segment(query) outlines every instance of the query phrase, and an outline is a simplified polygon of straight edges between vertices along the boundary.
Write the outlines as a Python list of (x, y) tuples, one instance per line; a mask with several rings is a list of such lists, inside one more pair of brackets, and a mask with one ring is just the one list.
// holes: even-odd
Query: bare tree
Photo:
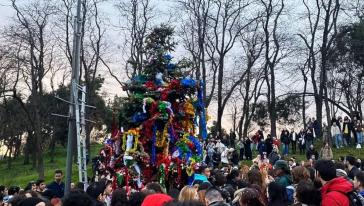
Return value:
[(260, 58), (262, 58), (262, 54), (264, 46), (263, 41), (263, 34), (259, 28), (261, 24), (259, 20), (257, 20), (247, 27), (247, 30), (241, 33), (239, 38), (242, 50), (243, 55), (241, 58), (246, 69), (246, 75), (243, 80), (240, 86), (239, 93), (240, 98), (242, 98), (243, 104), (241, 108), (242, 113), (239, 119), (238, 124), (238, 135), (240, 139), (247, 136), (250, 125), (251, 127), (252, 114), (254, 113), (257, 100), (262, 95), (261, 91), (264, 81), (263, 71), (261, 64)]
[(323, 104), (325, 104), (327, 121), (329, 126), (331, 121), (330, 114), (327, 83), (328, 83), (328, 61), (332, 53), (331, 47), (332, 48), (337, 32), (337, 21), (340, 9), (340, 0), (333, 0), (325, 1), (317, 0), (313, 3), (306, 0), (302, 0), (303, 3), (306, 9), (306, 16), (309, 29), (307, 33), (303, 32), (298, 34), (304, 43), (308, 56), (308, 61), (307, 66), (310, 71), (310, 75), (313, 88), (316, 110), (316, 116), (319, 126), (320, 136), (322, 131)]
[[(12, 0), (11, 3), (16, 15), (13, 25), (4, 33), (4, 37), (7, 41), (7, 45), (13, 45), (18, 48), (13, 56), (17, 62), (16, 71), (16, 79), (13, 86), (12, 97), (18, 101), (25, 112), (28, 121), (30, 125), (27, 144), (29, 149), (29, 142), (34, 147), (31, 151), (27, 151), (33, 153), (33, 167), (37, 168), (39, 178), (44, 178), (43, 144), (43, 133), (42, 129), (44, 121), (42, 119), (42, 112), (39, 107), (42, 103), (40, 99), (44, 92), (44, 78), (52, 66), (52, 46), (48, 33), (51, 28), (49, 22), (50, 17), (54, 14), (55, 10), (51, 1), (31, 1), (20, 5), (16, 0)], [(25, 84), (29, 92), (28, 104), (21, 96), (17, 86), (19, 81)]]
[(309, 70), (307, 68), (307, 60), (306, 63), (302, 66), (298, 66), (298, 68), (300, 71), (303, 77), (304, 84), (304, 88), (302, 98), (302, 118), (304, 129), (305, 131), (307, 127), (306, 118), (306, 95), (307, 91), (308, 77), (307, 77)]
[[(100, 75), (100, 71), (104, 66), (108, 66), (106, 62), (102, 58), (106, 58), (108, 43), (107, 45), (106, 37), (105, 20), (102, 16), (102, 14), (99, 9), (99, 5), (104, 1), (93, 0), (91, 1), (82, 1), (82, 12), (81, 16), (82, 20), (81, 35), (80, 80), (84, 82), (87, 88), (86, 99), (87, 104), (94, 105), (96, 94), (100, 88), (103, 81), (103, 79)], [(63, 52), (68, 62), (71, 67), (73, 55), (71, 50), (72, 46), (71, 37), (74, 18), (72, 15), (72, 9), (76, 6), (74, 1), (68, 0), (62, 0), (59, 6), (59, 18), (60, 20), (57, 26), (60, 32), (57, 35), (59, 46)], [(90, 146), (90, 135), (92, 128), (96, 125), (86, 124), (86, 141), (87, 149), (89, 152)], [(96, 118), (93, 111), (89, 108), (86, 108), (85, 117), (87, 119), (91, 119)]]
[[(246, 73), (243, 68), (236, 69), (232, 70), (229, 66), (236, 66), (227, 63), (229, 54), (236, 44), (239, 36), (242, 31), (255, 20), (256, 17), (252, 19), (244, 19), (242, 16), (243, 12), (247, 10), (251, 2), (249, 1), (238, 0), (238, 1), (231, 0), (225, 1), (219, 0), (213, 2), (211, 10), (215, 12), (209, 14), (208, 19), (208, 25), (211, 29), (208, 31), (206, 47), (206, 53), (211, 61), (211, 65), (217, 72), (217, 117), (217, 131), (222, 135), (222, 130), (221, 123), (223, 114), (228, 101), (236, 89), (241, 83)], [(230, 72), (230, 76), (226, 75)]]
[[(120, 28), (123, 35), (123, 43), (121, 47), (123, 53), (121, 54), (123, 59), (126, 58), (125, 63), (125, 71), (128, 78), (130, 79), (137, 75), (141, 74), (146, 56), (144, 49), (145, 39), (148, 33), (155, 23), (153, 21), (155, 8), (152, 4), (152, 0), (132, 0), (124, 1), (118, 0), (115, 6), (118, 10), (121, 16), (120, 21)], [(121, 82), (120, 79), (115, 76), (120, 85)], [(110, 68), (109, 72), (113, 75)]]
[[(188, 18), (184, 21), (182, 25), (181, 34), (183, 41), (184, 47), (190, 54), (192, 58), (192, 61), (196, 76), (197, 79), (201, 79), (205, 84), (203, 94), (206, 108), (209, 106), (214, 94), (216, 86), (216, 79), (217, 67), (213, 67), (211, 64), (211, 60), (207, 54), (207, 34), (210, 30), (209, 15), (213, 12), (211, 11), (213, 2), (212, 0), (185, 0), (179, 2), (186, 13)], [(206, 86), (207, 85), (211, 88), (208, 95)], [(211, 76), (209, 79), (209, 73)]]
[(276, 106), (276, 82), (275, 71), (277, 67), (283, 58), (285, 58), (287, 54), (284, 53), (284, 49), (283, 45), (284, 37), (278, 30), (282, 15), (285, 7), (284, 0), (260, 0), (260, 2), (263, 7), (263, 12), (261, 20), (263, 25), (262, 27), (265, 35), (264, 40), (264, 57), (265, 65), (263, 66), (265, 71), (265, 80), (267, 87), (267, 99), (270, 122), (271, 130), (271, 134), (273, 137), (276, 136), (276, 123), (277, 119)]

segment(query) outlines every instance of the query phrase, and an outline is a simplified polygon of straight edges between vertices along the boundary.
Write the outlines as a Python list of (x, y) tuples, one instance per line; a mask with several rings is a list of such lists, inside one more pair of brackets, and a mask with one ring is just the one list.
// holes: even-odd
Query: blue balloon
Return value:
[(183, 87), (190, 88), (192, 88), (196, 86), (196, 81), (190, 78), (184, 78), (186, 79), (182, 79), (181, 83)]

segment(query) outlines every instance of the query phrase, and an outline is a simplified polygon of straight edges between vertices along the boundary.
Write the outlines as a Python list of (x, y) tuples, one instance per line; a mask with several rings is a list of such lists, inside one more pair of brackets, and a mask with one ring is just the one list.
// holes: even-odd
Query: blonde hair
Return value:
[(198, 196), (197, 189), (194, 187), (188, 186), (184, 186), (180, 192), (178, 199), (178, 201), (183, 201), (198, 200)]
[(247, 178), (247, 173), (248, 173), (250, 169), (249, 166), (245, 165), (242, 165), (241, 169), (240, 170), (240, 175), (243, 180), (246, 180)]

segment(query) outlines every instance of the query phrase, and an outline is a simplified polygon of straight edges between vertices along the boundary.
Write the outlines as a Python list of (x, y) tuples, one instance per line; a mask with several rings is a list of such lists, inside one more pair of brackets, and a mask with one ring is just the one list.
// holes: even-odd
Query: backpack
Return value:
[(346, 195), (349, 199), (349, 206), (364, 206), (364, 197), (359, 194), (355, 191), (350, 191), (352, 192), (346, 193)]
[(294, 198), (295, 188), (291, 185), (290, 185), (286, 187), (287, 199), (289, 205), (290, 205), (294, 203)]

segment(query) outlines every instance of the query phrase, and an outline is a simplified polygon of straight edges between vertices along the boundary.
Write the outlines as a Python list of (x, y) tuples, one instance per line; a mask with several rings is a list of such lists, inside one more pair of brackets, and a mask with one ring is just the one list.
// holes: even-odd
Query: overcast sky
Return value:
[[(121, 52), (117, 50), (121, 37), (119, 32), (110, 25), (115, 25), (119, 23), (119, 17), (116, 10), (113, 6), (114, 0), (110, 0), (109, 3), (105, 4), (101, 9), (104, 14), (109, 20), (110, 26), (109, 24), (107, 30), (108, 39), (115, 52), (115, 60)], [(301, 77), (296, 72), (293, 72), (289, 65), (287, 68), (280, 68), (280, 70), (277, 74), (277, 95), (294, 90), (302, 90), (303, 86), (304, 85), (300, 82), (295, 81)], [(287, 32), (294, 33), (305, 27), (299, 23), (298, 18), (304, 10), (297, 4), (298, 0), (288, 0), (286, 6), (289, 11), (288, 15), (284, 17), (285, 25), (281, 25)], [(178, 29), (178, 21), (181, 17), (179, 12), (172, 0), (155, 0), (154, 2), (159, 12), (157, 20), (161, 23), (172, 17), (172, 24)], [(123, 93), (120, 87), (114, 79), (110, 77), (107, 71), (102, 71), (100, 75), (107, 77), (103, 89), (103, 91), (107, 96), (112, 98), (115, 95), (122, 95)], [(9, 22), (14, 14), (13, 10), (9, 5), (9, 0), (0, 0), (0, 29), (3, 29)], [(226, 128), (230, 128), (229, 108), (227, 108), (225, 112), (225, 117), (224, 125)], [(110, 65), (114, 71), (121, 71), (120, 68), (124, 66), (115, 61), (116, 62)], [(175, 54), (176, 58), (180, 57), (185, 53), (180, 44)], [(210, 112), (213, 116), (216, 111), (215, 107), (213, 104), (210, 109)], [(309, 114), (313, 114), (314, 108), (310, 107), (309, 110)], [(118, 73), (119, 77), (124, 74)], [(286, 63), (291, 63), (292, 59)]]

